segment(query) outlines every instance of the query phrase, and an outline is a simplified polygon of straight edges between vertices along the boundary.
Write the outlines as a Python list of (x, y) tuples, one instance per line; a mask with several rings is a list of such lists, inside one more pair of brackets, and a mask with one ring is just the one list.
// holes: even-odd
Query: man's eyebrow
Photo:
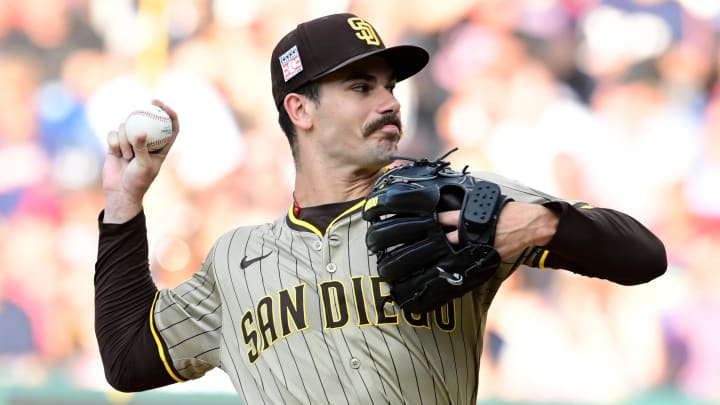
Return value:
[(377, 81), (377, 77), (373, 75), (364, 73), (356, 72), (350, 72), (344, 77), (343, 82), (347, 82), (356, 80), (373, 81)]
[[(350, 72), (343, 78), (342, 82), (348, 82), (358, 80), (368, 81), (373, 82), (378, 81), (377, 76), (371, 74), (359, 72)], [(389, 83), (396, 83), (396, 78), (392, 75), (388, 80)]]

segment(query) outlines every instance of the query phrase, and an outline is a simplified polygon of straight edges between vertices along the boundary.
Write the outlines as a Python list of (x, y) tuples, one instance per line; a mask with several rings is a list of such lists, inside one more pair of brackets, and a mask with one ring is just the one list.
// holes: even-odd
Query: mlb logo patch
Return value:
[(297, 46), (293, 46), (292, 48), (280, 56), (279, 59), (283, 73), (284, 78), (285, 82), (286, 82), (301, 72), (303, 69), (302, 63), (297, 49)]

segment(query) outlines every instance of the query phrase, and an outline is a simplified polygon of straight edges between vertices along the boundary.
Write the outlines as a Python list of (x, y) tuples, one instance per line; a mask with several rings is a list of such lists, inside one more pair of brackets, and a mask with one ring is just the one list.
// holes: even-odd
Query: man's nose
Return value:
[(382, 92), (382, 100), (379, 106), (379, 113), (384, 114), (392, 113), (397, 114), (400, 110), (401, 106), (392, 89), (386, 88)]

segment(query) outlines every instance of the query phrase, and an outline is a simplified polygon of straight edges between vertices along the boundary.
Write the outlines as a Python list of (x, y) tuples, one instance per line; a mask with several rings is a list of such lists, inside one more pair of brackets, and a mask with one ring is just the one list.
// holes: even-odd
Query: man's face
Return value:
[(313, 115), (313, 133), (317, 141), (322, 143), (320, 150), (330, 154), (330, 158), (338, 157), (341, 162), (358, 165), (362, 169), (366, 168), (375, 170), (391, 162), (391, 155), (396, 153), (398, 143), (402, 135), (400, 116), (400, 105), (393, 94), (395, 80), (388, 64), (381, 57), (370, 57), (343, 68), (325, 77), (320, 80), (320, 101)]

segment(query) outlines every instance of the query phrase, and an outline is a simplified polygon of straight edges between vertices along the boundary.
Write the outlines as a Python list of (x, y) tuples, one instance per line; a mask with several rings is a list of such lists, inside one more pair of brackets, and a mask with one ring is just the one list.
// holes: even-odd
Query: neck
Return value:
[(346, 166), (340, 167), (317, 166), (311, 165), (298, 165), (296, 169), (294, 200), (301, 207), (307, 207), (353, 200), (365, 197), (369, 192), (373, 183), (379, 174), (379, 170), (354, 170)]

